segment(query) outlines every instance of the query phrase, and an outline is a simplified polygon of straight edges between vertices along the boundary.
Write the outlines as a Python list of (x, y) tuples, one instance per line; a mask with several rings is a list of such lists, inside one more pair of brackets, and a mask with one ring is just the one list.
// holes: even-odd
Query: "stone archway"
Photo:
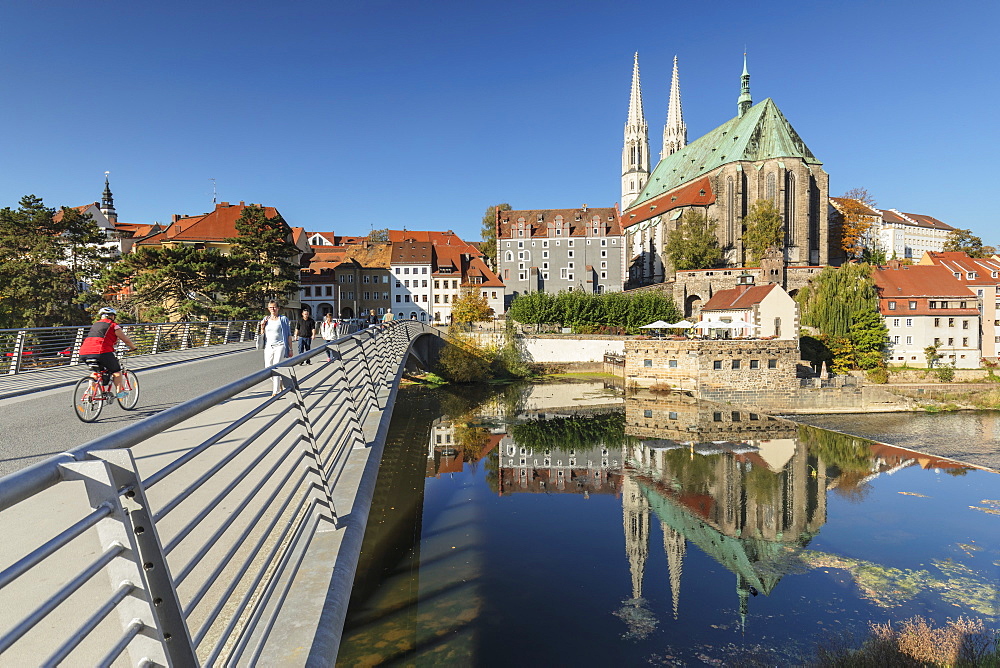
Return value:
[(689, 295), (685, 298), (684, 307), (684, 315), (686, 318), (693, 319), (700, 311), (703, 301), (699, 295)]
[(341, 319), (351, 319), (355, 317), (353, 309), (350, 307), (343, 307), (341, 310)]

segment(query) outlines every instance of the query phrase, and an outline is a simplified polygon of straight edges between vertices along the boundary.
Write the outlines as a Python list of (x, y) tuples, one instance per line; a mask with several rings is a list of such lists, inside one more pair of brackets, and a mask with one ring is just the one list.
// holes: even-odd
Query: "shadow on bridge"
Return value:
[[(422, 323), (402, 321), (357, 332), (175, 406), (147, 408), (148, 418), (0, 479), (0, 529), (18, 539), (0, 542), (0, 664), (53, 663), (81, 664), (112, 663), (121, 655), (166, 665), (213, 665), (218, 663), (283, 664), (301, 661), (302, 648), (319, 645), (327, 658), (336, 656), (387, 429), (401, 375), (407, 363), (431, 364), (445, 343), (443, 333)], [(275, 398), (261, 392), (257, 385), (279, 375), (285, 387)], [(300, 368), (298, 363), (324, 356), (331, 350), (333, 361)]]

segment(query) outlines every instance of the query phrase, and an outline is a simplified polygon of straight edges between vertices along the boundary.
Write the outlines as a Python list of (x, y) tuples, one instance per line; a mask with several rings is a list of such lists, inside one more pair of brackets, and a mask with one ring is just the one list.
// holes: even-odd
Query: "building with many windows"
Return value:
[(419, 242), (412, 239), (391, 243), (391, 269), (393, 276), (390, 282), (391, 309), (397, 318), (414, 319), (424, 322), (431, 320), (432, 305), (431, 296), (434, 261), (434, 245), (430, 242)]
[[(896, 209), (879, 209), (854, 201), (859, 208), (858, 213), (870, 226), (860, 242), (869, 249), (884, 252), (887, 260), (896, 259), (921, 259), (926, 252), (942, 252), (949, 235), (955, 228), (929, 215), (900, 212)], [(845, 204), (849, 201), (845, 198), (830, 197), (830, 219), (835, 224), (839, 223)]]
[(925, 252), (918, 265), (941, 266), (950, 272), (955, 279), (970, 289), (976, 296), (978, 309), (981, 316), (981, 356), (994, 361), (1000, 358), (1000, 258), (973, 258), (963, 252)]
[(590, 208), (585, 205), (578, 209), (511, 210), (497, 212), (497, 261), (499, 277), (506, 286), (508, 298), (532, 292), (552, 292), (582, 290), (591, 293), (623, 290), (624, 248), (618, 212), (616, 208)]
[(926, 366), (927, 361), (925, 349), (934, 345), (940, 358), (937, 365), (950, 365), (956, 368), (980, 368), (980, 315), (975, 294), (955, 277), (947, 267), (928, 265), (904, 265), (895, 260), (887, 266), (874, 268), (873, 276), (879, 295), (879, 310), (887, 325), (889, 342), (887, 360), (892, 365)]
[(314, 247), (315, 254), (308, 266), (301, 270), (301, 299), (303, 307), (309, 307), (316, 320), (320, 319), (327, 313), (332, 313), (339, 318), (359, 317), (374, 309), (380, 317), (390, 306), (391, 279), (390, 264), (390, 243), (371, 243), (363, 238), (360, 243), (333, 247), (323, 244)]

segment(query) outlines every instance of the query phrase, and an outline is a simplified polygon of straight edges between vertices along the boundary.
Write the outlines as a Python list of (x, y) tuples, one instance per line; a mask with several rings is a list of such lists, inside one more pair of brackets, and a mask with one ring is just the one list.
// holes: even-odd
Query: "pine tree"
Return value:
[(84, 323), (88, 318), (75, 304), (77, 291), (72, 272), (66, 266), (66, 249), (62, 234), (65, 230), (53, 220), (54, 210), (45, 206), (41, 198), (28, 194), (20, 200), (18, 209), (4, 208), (0, 211), (0, 328), (41, 327)]
[(98, 288), (117, 297), (115, 306), (126, 313), (134, 321), (153, 321), (228, 317), (226, 309), (217, 298), (226, 287), (225, 278), (229, 261), (217, 249), (203, 249), (182, 246), (178, 247), (140, 247), (134, 252), (124, 256), (106, 270), (97, 284)]
[(299, 249), (291, 242), (291, 230), (279, 214), (269, 219), (263, 207), (247, 205), (236, 222), (237, 236), (226, 240), (230, 245), (228, 280), (225, 287), (226, 303), (232, 317), (257, 317), (268, 300), (276, 299), (284, 303), (298, 288), (300, 268), (297, 263)]

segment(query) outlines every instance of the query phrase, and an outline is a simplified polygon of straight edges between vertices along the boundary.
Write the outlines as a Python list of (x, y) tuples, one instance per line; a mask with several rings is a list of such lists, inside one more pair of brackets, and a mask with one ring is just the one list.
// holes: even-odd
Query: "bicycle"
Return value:
[(137, 404), (139, 396), (139, 385), (135, 374), (126, 368), (123, 359), (122, 368), (122, 390), (128, 393), (122, 398), (117, 397), (116, 389), (110, 372), (101, 369), (96, 361), (88, 364), (91, 370), (90, 374), (80, 379), (74, 389), (73, 400), (74, 412), (79, 419), (84, 422), (94, 422), (99, 416), (105, 403), (115, 399), (123, 410), (133, 410)]

